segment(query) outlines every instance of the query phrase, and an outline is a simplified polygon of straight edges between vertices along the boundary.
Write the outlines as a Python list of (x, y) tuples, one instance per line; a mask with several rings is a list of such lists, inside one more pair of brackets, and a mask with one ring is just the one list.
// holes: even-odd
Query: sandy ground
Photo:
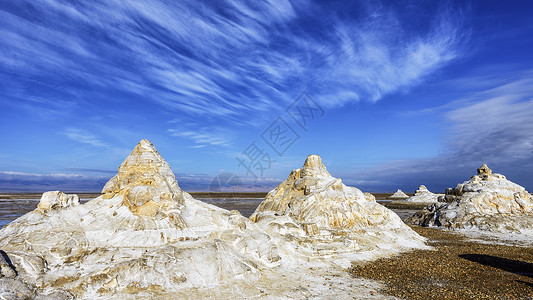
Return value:
[(354, 277), (360, 277), (377, 280), (384, 283), (384, 289), (379, 292), (405, 299), (533, 299), (533, 248), (507, 245), (496, 245), (474, 241), (459, 233), (432, 228), (413, 227), (418, 233), (428, 238), (431, 246), (435, 247), (436, 251), (426, 250), (418, 250), (387, 259), (382, 259), (363, 265), (353, 266), (350, 271)]

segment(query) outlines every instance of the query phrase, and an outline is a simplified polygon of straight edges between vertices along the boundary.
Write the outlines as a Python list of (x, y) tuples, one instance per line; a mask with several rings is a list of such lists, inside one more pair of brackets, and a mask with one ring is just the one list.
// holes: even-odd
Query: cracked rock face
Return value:
[[(250, 218), (255, 223), (271, 232), (275, 232), (290, 237), (300, 237), (300, 244), (311, 243), (315, 249), (323, 242), (327, 251), (337, 247), (337, 252), (351, 251), (352, 253), (375, 250), (383, 246), (393, 251), (397, 251), (404, 246), (409, 247), (423, 246), (425, 240), (404, 224), (396, 214), (383, 206), (377, 203), (372, 195), (366, 195), (358, 189), (344, 185), (340, 178), (335, 178), (329, 174), (318, 155), (309, 155), (306, 160), (303, 167), (292, 171), (287, 179), (269, 193)], [(337, 244), (343, 242), (344, 246)]]
[(470, 180), (459, 184), (454, 189), (447, 189), (446, 198), (451, 202), (432, 204), (405, 221), (411, 224), (426, 226), (440, 226), (451, 229), (478, 229), (488, 231), (507, 233), (523, 233), (533, 236), (533, 197), (522, 187), (506, 179), (503, 175), (494, 173), (484, 164)]
[(429, 191), (424, 185), (420, 185), (412, 197), (405, 199), (406, 202), (427, 203), (433, 203), (438, 202), (439, 197), (443, 197), (445, 195), (443, 194), (436, 194)]

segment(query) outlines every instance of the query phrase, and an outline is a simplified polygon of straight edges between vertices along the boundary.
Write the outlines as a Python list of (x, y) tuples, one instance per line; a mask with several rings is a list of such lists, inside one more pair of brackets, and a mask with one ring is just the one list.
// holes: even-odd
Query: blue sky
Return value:
[(173, 168), (181, 187), (188, 191), (207, 190), (215, 175), (231, 173), (239, 176), (245, 190), (267, 190), (286, 178), (291, 169), (300, 167), (308, 154), (319, 154), (332, 174), (365, 191), (386, 192), (399, 188), (412, 193), (420, 183), (437, 192), (468, 179), (482, 163), (533, 191), (533, 21), (533, 5), (528, 1), (456, 1), (194, 1), (62, 1), (1, 1), (0, 7), (0, 191), (43, 191), (57, 189), (73, 191), (99, 191), (140, 139), (150, 139)]

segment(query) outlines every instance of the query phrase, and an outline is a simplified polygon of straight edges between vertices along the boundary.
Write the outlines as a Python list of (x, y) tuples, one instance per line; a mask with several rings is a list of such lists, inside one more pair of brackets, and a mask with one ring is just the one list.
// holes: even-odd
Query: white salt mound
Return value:
[[(0, 230), (0, 298), (7, 299), (68, 299), (75, 297), (83, 299), (222, 298), (247, 298), (258, 297), (285, 298), (303, 298), (314, 297), (347, 299), (362, 298), (380, 286), (372, 281), (352, 278), (338, 266), (350, 261), (352, 255), (341, 256), (338, 252), (359, 253), (358, 259), (371, 259), (412, 247), (424, 247), (424, 239), (402, 224), (398, 217), (383, 207), (366, 199), (358, 189), (345, 187), (339, 180), (325, 176), (323, 165), (314, 164), (302, 172), (308, 175), (301, 182), (308, 196), (316, 195), (315, 200), (330, 202), (329, 208), (315, 209), (316, 216), (306, 214), (305, 207), (294, 204), (299, 217), (266, 215), (260, 217), (264, 222), (253, 223), (236, 211), (228, 211), (194, 199), (180, 188), (169, 166), (149, 141), (143, 139), (120, 166), (118, 174), (109, 181), (102, 190), (103, 195), (80, 206), (76, 197), (57, 192), (45, 192), (37, 209), (17, 219)], [(329, 237), (321, 231), (350, 229), (349, 235), (341, 239), (332, 233)], [(316, 228), (322, 239), (308, 238), (308, 232)], [(326, 216), (332, 217), (331, 222), (325, 220)], [(370, 249), (374, 252), (357, 252)], [(336, 242), (327, 244), (328, 239)]]
[(437, 226), (452, 229), (463, 229), (487, 231), (501, 233), (519, 234), (526, 238), (533, 239), (533, 197), (522, 187), (508, 180), (502, 174), (495, 174), (484, 164), (478, 171), (477, 175), (472, 176), (469, 180), (459, 184), (454, 189), (447, 189), (446, 198), (449, 203), (438, 203), (430, 205), (405, 221), (411, 224), (426, 226)]
[(372, 252), (374, 256), (384, 256), (415, 247), (424, 247), (425, 238), (420, 236), (401, 221), (397, 214), (377, 203), (372, 195), (367, 196), (358, 189), (344, 185), (340, 179), (332, 177), (326, 169), (318, 155), (311, 155), (306, 158), (303, 168), (294, 170), (290, 173), (289, 177), (276, 188), (268, 193), (265, 199), (250, 218), (255, 223), (269, 232), (281, 234), (289, 241), (294, 242), (314, 253), (327, 253), (332, 256), (336, 255), (354, 260), (362, 257), (364, 253)]
[(394, 194), (389, 197), (389, 198), (396, 199), (405, 199), (409, 198), (409, 196), (399, 189), (394, 193)]
[(415, 192), (413, 196), (406, 199), (405, 200), (406, 202), (423, 203), (433, 203), (438, 202), (439, 197), (444, 196), (444, 194), (436, 194), (429, 191), (424, 185), (420, 185), (418, 189)]

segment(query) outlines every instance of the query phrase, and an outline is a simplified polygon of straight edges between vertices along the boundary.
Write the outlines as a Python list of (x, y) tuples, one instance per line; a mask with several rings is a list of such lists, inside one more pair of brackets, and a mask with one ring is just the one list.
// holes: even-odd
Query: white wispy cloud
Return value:
[[(452, 124), (451, 134), (449, 139), (450, 147), (460, 155), (464, 157), (480, 157), (486, 160), (503, 162), (525, 159), (533, 159), (533, 125), (532, 121), (533, 115), (533, 72), (525, 72), (526, 77), (521, 78), (473, 95), (474, 98), (484, 97), (484, 100), (450, 111), (447, 116)], [(533, 167), (533, 160), (529, 165)]]
[[(462, 29), (460, 16), (452, 17), (450, 11), (446, 9), (434, 16), (435, 20), (425, 34), (414, 35), (405, 29), (402, 22), (395, 12), (390, 9), (380, 7), (365, 19), (352, 23), (339, 22), (335, 27), (334, 37), (338, 46), (327, 50), (322, 56), (326, 56), (327, 66), (324, 70), (324, 86), (334, 87), (335, 91), (331, 94), (336, 97), (330, 100), (332, 105), (342, 105), (343, 103), (363, 100), (374, 102), (389, 94), (407, 89), (418, 84), (434, 71), (449, 63), (462, 54), (465, 42), (468, 38), (469, 33), (466, 29)], [(331, 90), (325, 89), (325, 93), (319, 90), (323, 98), (327, 97)]]
[[(53, 81), (60, 86), (47, 88), (70, 100), (78, 87), (62, 87), (69, 82), (81, 82), (91, 90), (115, 89), (137, 94), (168, 109), (194, 115), (209, 115), (237, 123), (253, 123), (282, 109), (302, 91), (307, 90), (327, 107), (361, 100), (375, 102), (387, 95), (416, 85), (428, 75), (461, 55), (463, 42), (468, 39), (457, 9), (444, 6), (426, 17), (428, 30), (412, 31), (392, 7), (380, 4), (365, 4), (367, 11), (362, 17), (342, 18), (335, 13), (308, 1), (294, 3), (283, 0), (252, 2), (245, 1), (198, 3), (194, 1), (94, 1), (88, 4), (34, 0), (16, 2), (0, 11), (0, 27), (2, 31), (0, 64), (7, 78), (20, 80), (24, 77), (31, 77), (46, 83), (50, 74), (60, 73)], [(26, 99), (44, 97), (26, 87)], [(21, 14), (24, 5), (34, 6), (33, 14)]]
[(108, 145), (107, 144), (103, 142), (91, 133), (85, 130), (76, 128), (69, 128), (64, 131), (65, 132), (60, 133), (64, 135), (68, 138), (74, 141), (93, 146), (100, 147), (108, 147)]
[(194, 130), (186, 130), (168, 129), (167, 132), (170, 136), (186, 138), (191, 140), (196, 144), (189, 148), (202, 148), (206, 146), (213, 146), (228, 147), (231, 145), (231, 141), (227, 139), (227, 135), (220, 133), (220, 130), (215, 130), (207, 128), (201, 128)]

